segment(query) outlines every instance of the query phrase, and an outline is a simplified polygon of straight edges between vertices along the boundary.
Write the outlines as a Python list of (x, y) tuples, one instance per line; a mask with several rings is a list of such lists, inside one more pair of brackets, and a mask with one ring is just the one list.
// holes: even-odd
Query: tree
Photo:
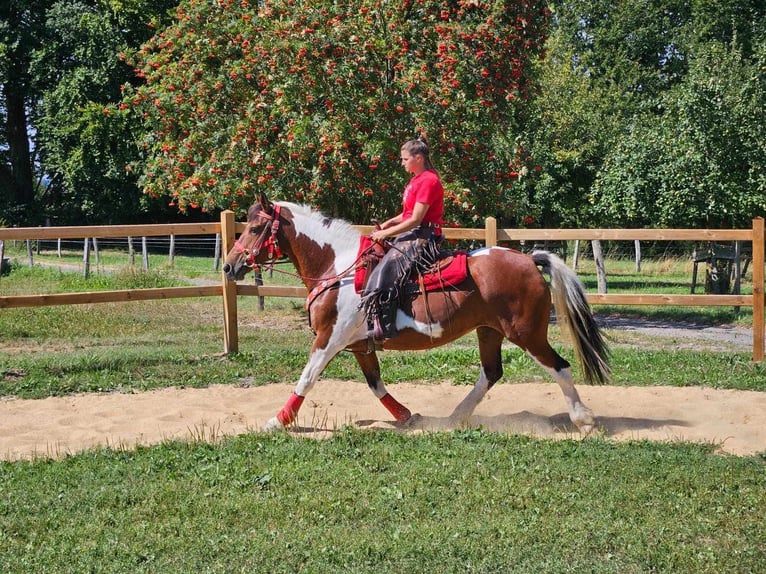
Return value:
[(525, 142), (536, 165), (532, 174), (523, 180), (528, 194), (530, 208), (526, 218), (526, 224), (547, 227), (565, 226), (570, 227), (597, 225), (588, 197), (604, 157), (612, 142), (619, 137), (623, 129), (625, 112), (617, 86), (607, 83), (602, 85), (595, 82), (574, 63), (577, 58), (570, 45), (555, 31), (546, 46), (547, 58), (537, 63), (540, 86), (540, 93), (530, 102), (528, 118), (525, 125)]
[(638, 117), (632, 129), (605, 159), (602, 175), (595, 185), (596, 206), (610, 223), (627, 226), (702, 227), (748, 227), (753, 216), (766, 213), (766, 77), (762, 72), (766, 67), (766, 48), (755, 59), (747, 59), (738, 45), (709, 42), (698, 49), (691, 60), (689, 73), (683, 82), (666, 94), (662, 115), (648, 114)]
[(541, 170), (540, 177), (526, 180), (530, 202), (547, 225), (641, 226), (652, 225), (742, 225), (763, 210), (763, 60), (766, 7), (760, 0), (651, 0), (647, 1), (571, 0), (556, 4), (546, 60), (540, 64), (541, 92), (534, 105), (524, 138)]
[(161, 23), (168, 9), (177, 4), (177, 0), (14, 0), (0, 4), (0, 95), (0, 117), (5, 128), (0, 144), (0, 200), (0, 216), (12, 223), (40, 224), (44, 215), (56, 216), (59, 223), (108, 222), (116, 217), (123, 219), (140, 210), (140, 198), (134, 176), (125, 172), (125, 165), (136, 156), (131, 130), (122, 118), (112, 119), (108, 106), (121, 100), (120, 85), (134, 78), (131, 68), (119, 59), (119, 53), (136, 47), (151, 36), (150, 19)]
[(675, 45), (688, 13), (687, 0), (652, 0), (648, 2), (599, 0), (570, 0), (555, 4), (550, 36), (546, 45), (546, 58), (539, 63), (540, 93), (532, 102), (524, 140), (540, 171), (539, 176), (525, 180), (530, 204), (534, 207), (530, 217), (543, 226), (598, 226), (600, 214), (593, 209), (591, 191), (602, 168), (605, 156), (620, 139), (636, 113), (652, 106), (655, 97), (674, 84), (684, 74), (685, 58)]
[(118, 2), (99, 0), (59, 0), (51, 6), (46, 19), (47, 42), (35, 52), (34, 71), (41, 87), (41, 116), (37, 126), (42, 165), (51, 181), (41, 199), (47, 213), (56, 214), (59, 223), (86, 221), (93, 223), (127, 222), (142, 216), (142, 198), (134, 175), (125, 169), (137, 155), (133, 128), (123, 115), (111, 113), (122, 98), (122, 86), (127, 82), (136, 82), (132, 68), (124, 62), (124, 53), (135, 49), (153, 35), (156, 26), (167, 20), (167, 12), (178, 0), (134, 0)]
[(398, 168), (399, 144), (419, 134), (427, 134), (447, 189), (448, 217), (465, 224), (487, 215), (512, 216), (524, 198), (516, 181), (528, 158), (517, 144), (520, 103), (527, 100), (534, 82), (530, 62), (539, 56), (548, 13), (543, 2), (410, 1), (386, 4), (373, 0), (346, 2), (266, 2), (189, 0), (180, 6), (175, 24), (157, 34), (141, 51), (135, 65), (147, 84), (128, 93), (125, 101), (152, 129), (144, 143), (145, 161), (136, 167), (147, 195), (170, 198), (180, 209), (246, 208), (255, 190), (265, 191), (273, 196), (309, 202), (333, 214), (361, 222), (396, 210), (404, 177)]
[(51, 1), (17, 0), (0, 4), (0, 115), (4, 128), (0, 145), (0, 205), (0, 219), (7, 217), (11, 220), (27, 216), (34, 200), (35, 184), (32, 154), (29, 137), (30, 115), (34, 113), (33, 80), (30, 69), (32, 55), (44, 42), (44, 14)]

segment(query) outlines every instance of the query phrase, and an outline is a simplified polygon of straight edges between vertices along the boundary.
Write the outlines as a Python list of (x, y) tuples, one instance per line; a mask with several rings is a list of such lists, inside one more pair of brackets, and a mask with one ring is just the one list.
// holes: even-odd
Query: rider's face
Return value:
[(412, 155), (408, 152), (403, 150), (401, 152), (401, 163), (405, 170), (410, 173), (417, 174), (423, 171), (423, 155)]

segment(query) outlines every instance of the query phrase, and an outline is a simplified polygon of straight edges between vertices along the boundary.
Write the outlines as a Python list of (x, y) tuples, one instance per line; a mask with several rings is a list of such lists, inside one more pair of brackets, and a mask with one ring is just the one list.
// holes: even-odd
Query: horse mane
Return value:
[(345, 248), (352, 250), (355, 254), (359, 244), (360, 232), (348, 222), (339, 218), (332, 218), (306, 204), (298, 204), (279, 200), (279, 204), (287, 208), (292, 212), (294, 216), (303, 218), (309, 221), (308, 229), (301, 229), (302, 232), (311, 235), (310, 229), (317, 230), (321, 237), (329, 242), (331, 237), (333, 243), (336, 241), (343, 244)]

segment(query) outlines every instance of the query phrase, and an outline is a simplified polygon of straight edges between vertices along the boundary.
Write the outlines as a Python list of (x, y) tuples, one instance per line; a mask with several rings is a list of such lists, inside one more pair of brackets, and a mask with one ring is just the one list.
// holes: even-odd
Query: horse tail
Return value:
[(542, 267), (543, 272), (550, 274), (552, 298), (557, 318), (564, 328), (569, 331), (577, 358), (584, 371), (585, 380), (592, 384), (604, 384), (609, 381), (611, 370), (608, 363), (609, 351), (600, 329), (594, 318), (586, 297), (583, 285), (575, 273), (557, 256), (545, 251), (534, 251), (531, 256), (535, 264)]

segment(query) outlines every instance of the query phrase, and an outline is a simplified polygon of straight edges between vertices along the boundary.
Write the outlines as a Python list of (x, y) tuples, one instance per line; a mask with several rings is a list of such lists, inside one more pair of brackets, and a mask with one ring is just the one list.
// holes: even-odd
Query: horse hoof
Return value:
[(270, 432), (282, 430), (286, 427), (282, 424), (277, 417), (272, 417), (264, 426), (263, 424), (262, 430), (266, 432)]
[(406, 420), (402, 421), (397, 421), (395, 424), (396, 428), (403, 429), (410, 429), (419, 422), (422, 418), (420, 414), (414, 413), (409, 416)]
[(586, 437), (590, 436), (596, 427), (595, 422), (591, 423), (582, 424), (579, 429), (581, 436)]

